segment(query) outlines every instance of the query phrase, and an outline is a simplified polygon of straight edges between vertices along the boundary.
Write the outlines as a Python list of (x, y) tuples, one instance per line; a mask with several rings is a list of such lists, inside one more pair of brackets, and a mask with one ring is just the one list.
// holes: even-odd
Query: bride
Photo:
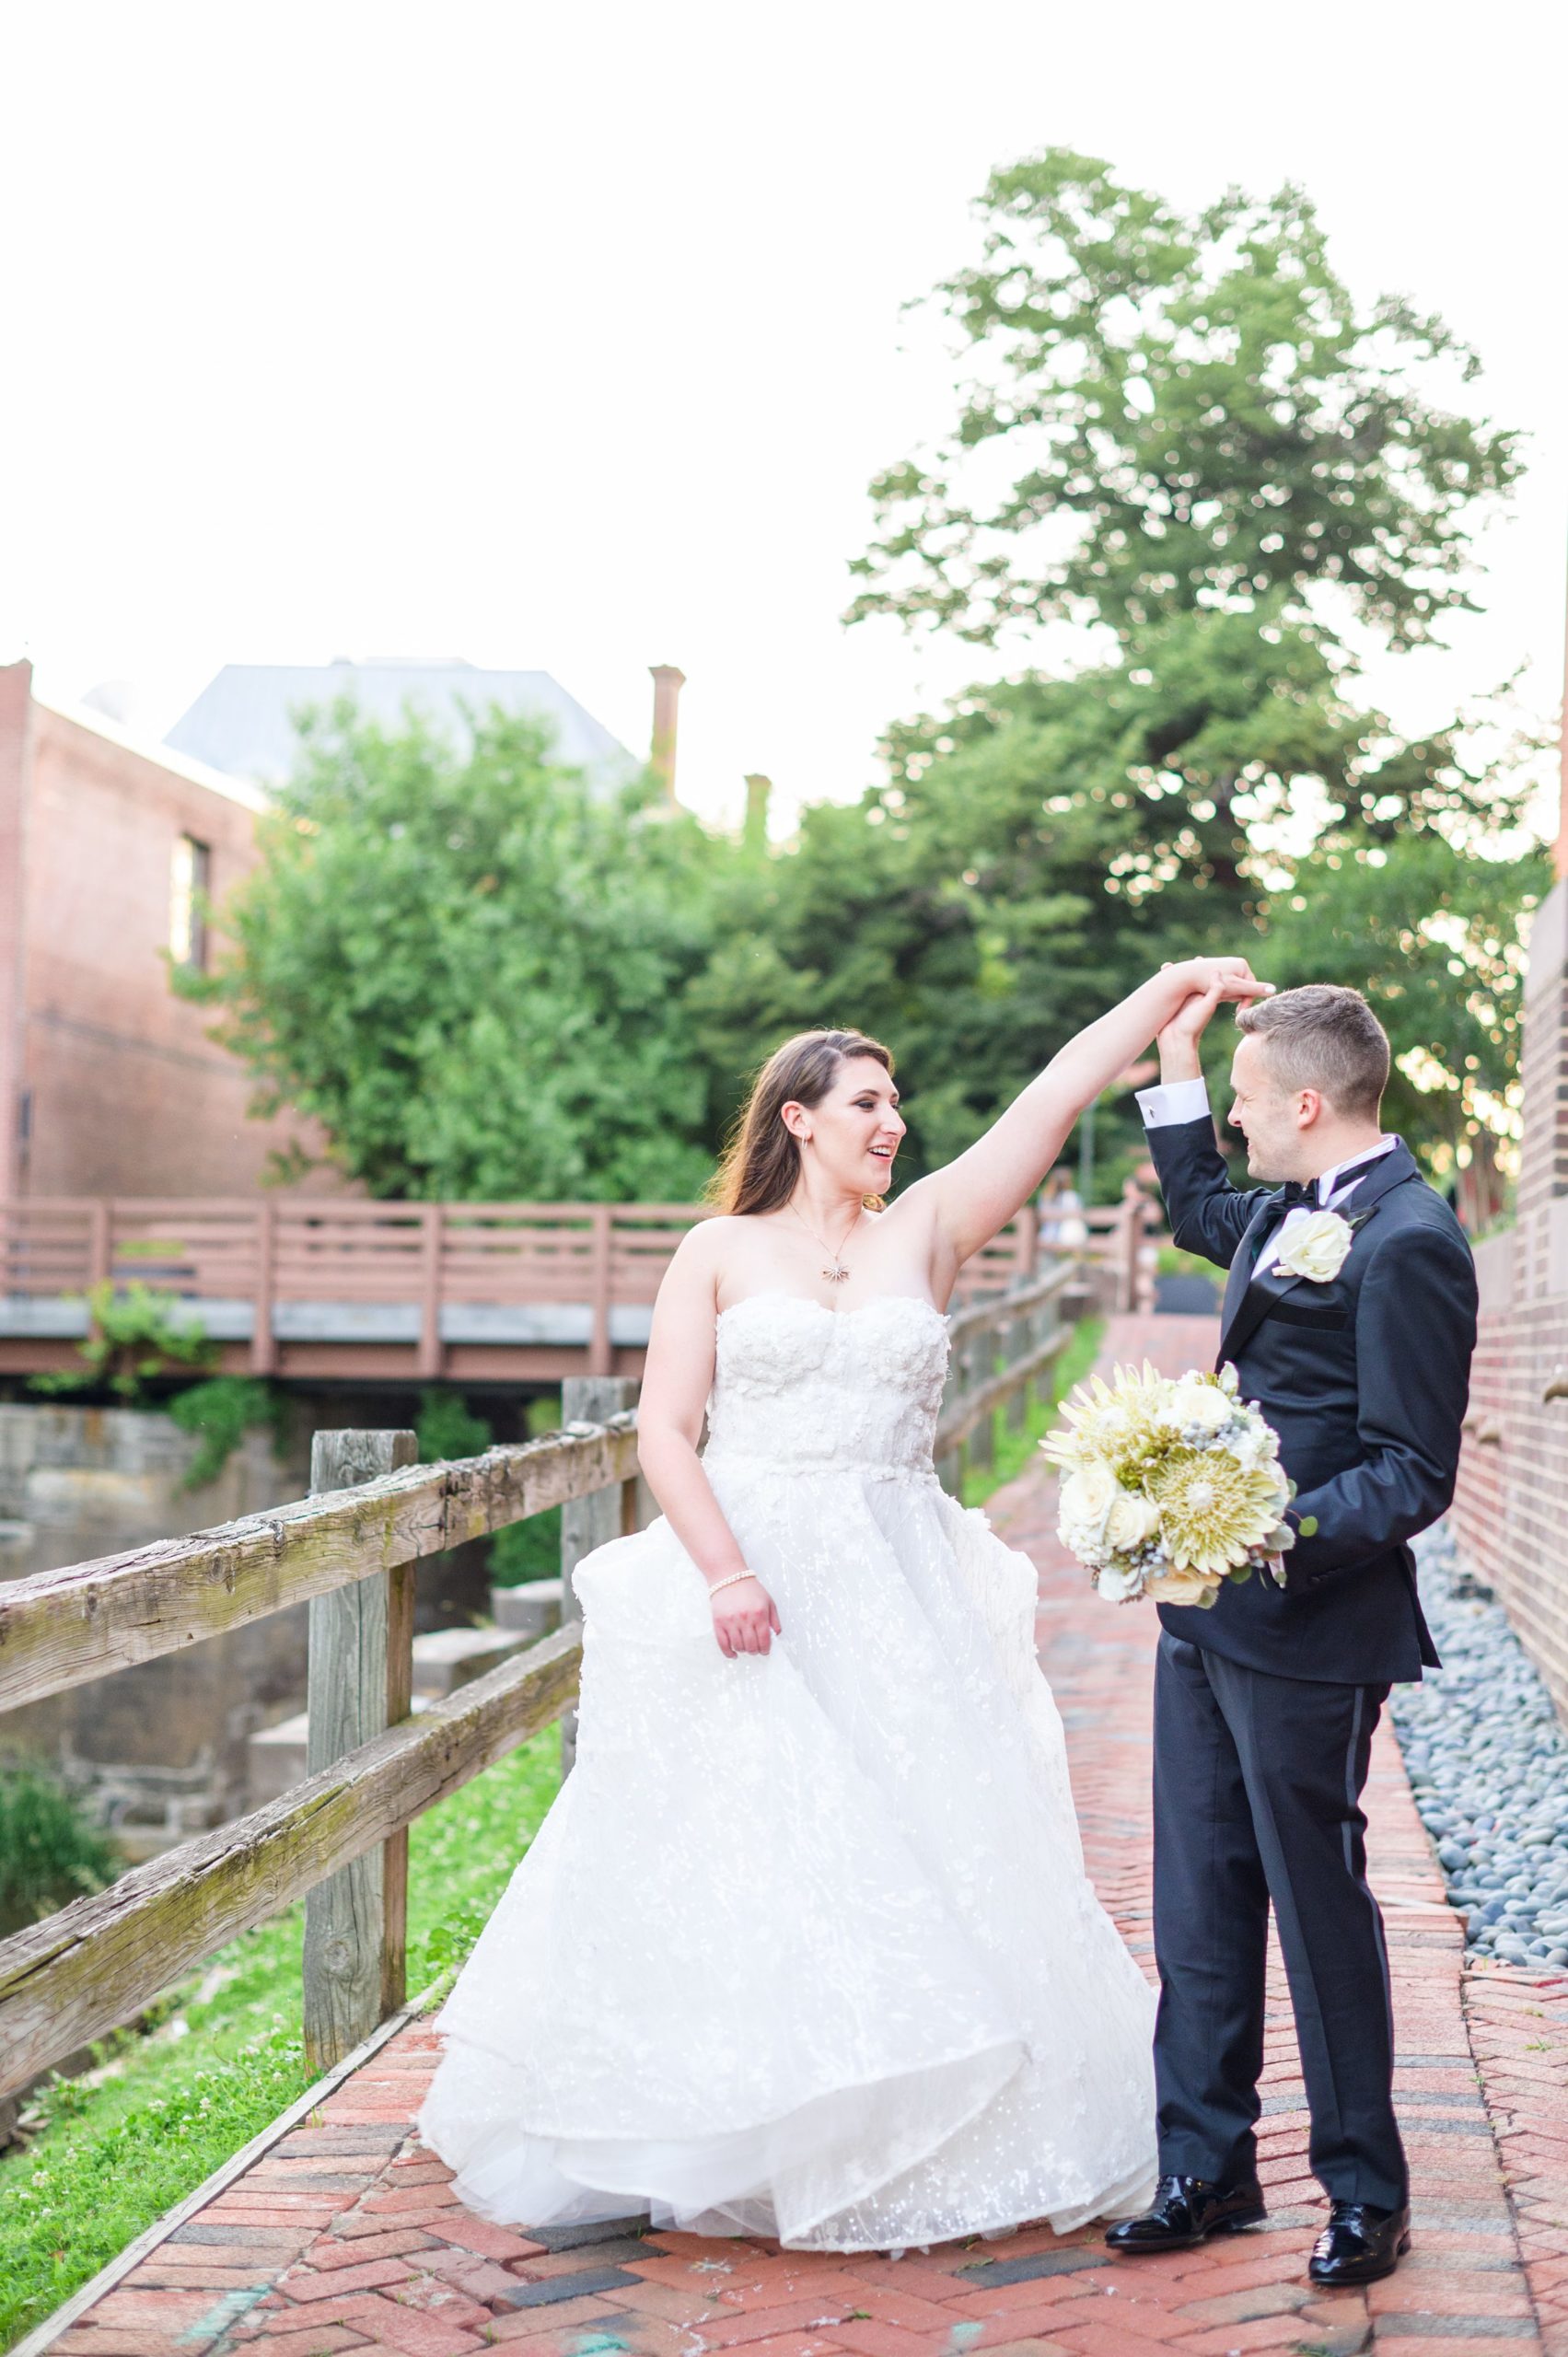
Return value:
[(789, 2248), (884, 2249), (1006, 2230), (1042, 2216), (1059, 2229), (1144, 2206), (1155, 2177), (1151, 1991), (1086, 1879), (1058, 1714), (1034, 1657), (1035, 1572), (938, 1488), (930, 1456), (947, 1354), (944, 1309), (961, 1265), (1032, 1197), (1079, 1114), (1196, 992), (1246, 1000), (1263, 991), (1240, 958), (1170, 966), (1070, 1043), (973, 1147), (882, 1209), (904, 1125), (889, 1051), (855, 1031), (808, 1032), (781, 1046), (758, 1078), (719, 1179), (720, 1215), (695, 1226), (671, 1260), (655, 1312), (639, 1419), (640, 1458), (664, 1517), (587, 1557), (575, 1573), (586, 1622), (577, 1762), (436, 2021), (446, 2047), (419, 2124), (469, 2207), (494, 2222), (540, 2226), (649, 2212), (656, 2225), (775, 2236)]

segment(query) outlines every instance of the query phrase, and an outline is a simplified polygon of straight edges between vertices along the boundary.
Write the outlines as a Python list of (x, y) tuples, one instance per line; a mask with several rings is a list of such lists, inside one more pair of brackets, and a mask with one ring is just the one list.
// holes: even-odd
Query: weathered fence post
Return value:
[[(997, 1338), (995, 1327), (981, 1323), (960, 1349), (965, 1393), (979, 1391), (994, 1376)], [(980, 1419), (968, 1436), (965, 1453), (967, 1465), (987, 1470), (994, 1465), (994, 1413), (988, 1413)]]
[[(1018, 1315), (1009, 1320), (1004, 1331), (1002, 1345), (1004, 1358), (1009, 1366), (1027, 1355), (1030, 1348), (1030, 1323), (1026, 1315)], [(1012, 1392), (1005, 1405), (1005, 1415), (1008, 1428), (1016, 1433), (1027, 1428), (1033, 1392), (1033, 1383), (1026, 1379)]]
[[(639, 1527), (638, 1481), (634, 1479), (568, 1503), (562, 1508), (562, 1625), (582, 1615), (572, 1585), (572, 1574), (579, 1562), (596, 1548)], [(601, 1424), (635, 1405), (638, 1385), (634, 1379), (598, 1375), (565, 1378), (562, 1389), (563, 1426), (569, 1432), (578, 1423)], [(561, 1716), (562, 1777), (569, 1773), (575, 1760), (577, 1715), (575, 1707)]]
[[(329, 2070), (404, 2001), (408, 1835), (405, 1829), (325, 1880), (307, 1895), (304, 1956), (304, 2035), (308, 2060), (315, 2071)], [(311, 1599), (309, 1606), (308, 1774), (320, 1770), (410, 1714), (415, 1566), (411, 1562)], [(311, 1494), (359, 1485), (417, 1461), (418, 1443), (412, 1431), (319, 1431), (312, 1439)]]

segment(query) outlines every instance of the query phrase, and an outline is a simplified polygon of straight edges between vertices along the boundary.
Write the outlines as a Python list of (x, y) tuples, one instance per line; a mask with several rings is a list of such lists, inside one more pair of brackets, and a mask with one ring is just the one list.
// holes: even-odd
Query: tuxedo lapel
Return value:
[[(1271, 1222), (1281, 1217), (1278, 1193), (1268, 1196), (1265, 1208), (1250, 1225), (1233, 1265), (1225, 1300), (1218, 1363), (1222, 1365), (1239, 1353), (1277, 1302), (1307, 1280), (1295, 1276), (1275, 1279), (1255, 1266)], [(1370, 1167), (1349, 1201), (1343, 1214), (1358, 1231), (1394, 1187), (1420, 1177), (1419, 1167), (1402, 1140)], [(1237, 1287), (1237, 1272), (1248, 1271)]]
[[(1218, 1364), (1223, 1364), (1239, 1346), (1237, 1331), (1250, 1298), (1257, 1288), (1256, 1265), (1265, 1238), (1283, 1217), (1280, 1193), (1274, 1190), (1264, 1193), (1239, 1245), (1230, 1269), (1222, 1307), (1222, 1326)], [(1249, 1335), (1256, 1322), (1254, 1318), (1245, 1329)]]
[(1256, 1271), (1234, 1316), (1223, 1329), (1220, 1347), (1220, 1364), (1235, 1358), (1245, 1346), (1273, 1305), (1303, 1279), (1296, 1277), (1272, 1279), (1268, 1271)]

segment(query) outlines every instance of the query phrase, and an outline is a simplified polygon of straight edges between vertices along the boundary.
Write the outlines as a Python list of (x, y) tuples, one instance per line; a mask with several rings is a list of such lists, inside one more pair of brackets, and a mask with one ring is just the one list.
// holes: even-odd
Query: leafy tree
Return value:
[(1398, 647), (1423, 643), (1443, 613), (1471, 606), (1465, 577), (1474, 502), (1506, 490), (1520, 470), (1515, 437), (1434, 405), (1418, 390), (1411, 372), (1435, 362), (1467, 382), (1479, 366), (1441, 321), (1388, 296), (1360, 311), (1332, 266), (1311, 203), (1295, 187), (1261, 202), (1234, 191), (1193, 215), (1116, 180), (1104, 161), (1054, 148), (994, 173), (981, 200), (982, 258), (936, 290), (937, 302), (978, 365), (946, 444), (929, 459), (894, 465), (873, 484), (880, 537), (854, 568), (867, 584), (853, 610), (941, 625), (986, 644), (1013, 624), (1058, 617), (1105, 623), (1122, 635), (1191, 609), (1249, 609), (1283, 588), (1298, 615), (1312, 590), (1329, 586)]
[(262, 862), (220, 913), (233, 946), (210, 977), (175, 972), (175, 985), (217, 1007), (216, 1037), (250, 1064), (264, 1110), (287, 1100), (325, 1125), (334, 1163), (379, 1196), (469, 1200), (681, 1197), (700, 1186), (708, 1167), (706, 1083), (681, 1014), (681, 989), (706, 958), (718, 852), (693, 821), (636, 790), (602, 799), (552, 760), (535, 722), (496, 710), (474, 720), (470, 749), (459, 752), (413, 717), (401, 735), (386, 735), (343, 704), (306, 726), (297, 770), (262, 829)]

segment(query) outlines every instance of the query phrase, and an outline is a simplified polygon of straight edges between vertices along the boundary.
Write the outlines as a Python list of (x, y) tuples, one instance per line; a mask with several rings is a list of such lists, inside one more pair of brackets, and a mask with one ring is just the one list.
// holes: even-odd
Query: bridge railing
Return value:
[[(243, 1932), (306, 1898), (305, 2024), (309, 2055), (325, 2069), (403, 2003), (408, 1828), (412, 1818), (572, 1709), (582, 1645), (576, 1620), (412, 1716), (413, 1567), (423, 1558), (561, 1505), (564, 1585), (583, 1552), (638, 1523), (645, 1508), (636, 1460), (634, 1384), (623, 1377), (584, 1377), (564, 1387), (565, 1430), (465, 1460), (418, 1466), (412, 1433), (318, 1432), (310, 1495), (274, 1511), (15, 1582), (0, 1590), (0, 1713), (233, 1630), (304, 1601), (310, 1607), (308, 1776), (268, 1805), (134, 1868), (111, 1886), (0, 1942), (0, 2099), (22, 2088), (89, 2042), (137, 2015), (157, 1994)], [(1086, 1296), (1076, 1264), (1062, 1259), (1018, 1287), (959, 1308), (951, 1320), (952, 1366), (935, 1441), (943, 1480), (957, 1492), (968, 1465), (989, 1463), (999, 1411), (1021, 1421)]]
[[(477, 1372), (474, 1357), (502, 1351), (571, 1352), (585, 1373), (602, 1375), (637, 1364), (662, 1274), (681, 1237), (706, 1212), (693, 1203), (412, 1202), (277, 1195), (255, 1199), (31, 1199), (0, 1202), (0, 1334), (17, 1349), (63, 1356), (87, 1331), (89, 1290), (138, 1283), (180, 1298), (213, 1341), (252, 1373), (318, 1372), (320, 1351), (392, 1353), (417, 1380)], [(1034, 1220), (1026, 1212), (970, 1262), (961, 1281), (964, 1297), (1020, 1283), (1035, 1270)]]

